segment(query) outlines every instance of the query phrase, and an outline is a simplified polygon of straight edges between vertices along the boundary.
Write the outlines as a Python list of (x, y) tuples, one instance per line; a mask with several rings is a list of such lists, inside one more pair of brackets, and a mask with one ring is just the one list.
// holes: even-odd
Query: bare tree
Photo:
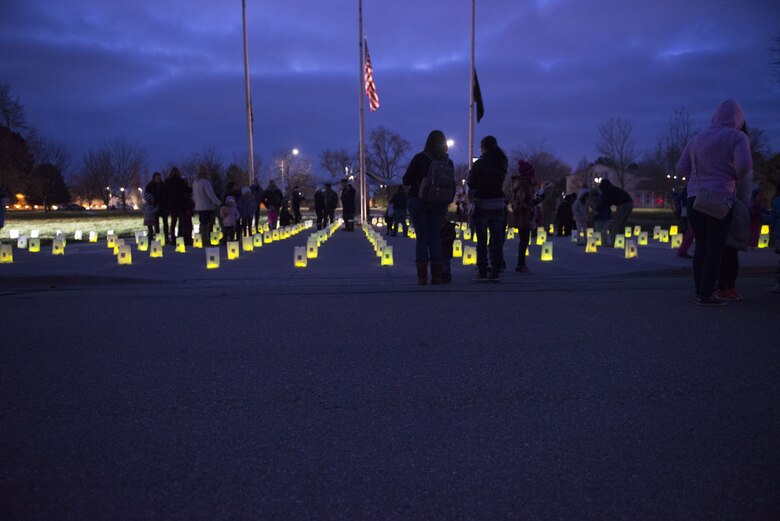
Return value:
[(568, 175), (572, 173), (571, 167), (558, 158), (548, 150), (546, 142), (542, 140), (531, 140), (524, 146), (513, 149), (510, 153), (511, 160), (510, 173), (512, 173), (512, 168), (516, 168), (518, 160), (524, 160), (532, 164), (536, 173), (537, 180), (547, 182), (560, 183)]
[(395, 177), (402, 176), (403, 162), (412, 145), (398, 134), (381, 126), (371, 132), (369, 136), (369, 144), (367, 154), (367, 166), (371, 173), (380, 178), (390, 180)]
[(114, 183), (113, 171), (110, 152), (106, 146), (102, 146), (95, 150), (91, 150), (87, 152), (82, 161), (81, 170), (74, 182), (74, 188), (79, 196), (88, 200), (101, 199), (107, 207), (112, 196), (111, 187)]
[(126, 209), (126, 200), (129, 190), (139, 187), (140, 175), (146, 165), (146, 158), (145, 154), (141, 149), (129, 144), (126, 139), (120, 138), (107, 145), (111, 160), (111, 166), (113, 173), (113, 179), (118, 187), (123, 210)]
[(272, 155), (271, 170), (271, 176), (279, 179), (282, 191), (286, 194), (292, 186), (303, 186), (308, 185), (311, 181), (312, 166), (309, 160), (304, 157), (300, 154), (285, 150), (278, 150)]
[(348, 174), (348, 173), (354, 169), (355, 158), (348, 153), (346, 149), (333, 150), (327, 149), (321, 151), (320, 156), (321, 166), (330, 173), (333, 178), (338, 178)]
[(636, 162), (636, 155), (632, 137), (633, 125), (630, 121), (619, 118), (611, 118), (599, 124), (599, 132), (600, 138), (596, 145), (596, 150), (611, 162), (621, 188), (625, 188), (626, 184), (626, 175), (630, 166)]
[(71, 157), (65, 144), (45, 139), (40, 133), (38, 129), (33, 127), (28, 131), (26, 141), (30, 152), (36, 165), (48, 164), (56, 166), (62, 173), (66, 173), (70, 165)]
[(23, 131), (26, 127), (24, 108), (18, 98), (11, 93), (11, 84), (7, 82), (5, 83), (0, 83), (0, 125), (12, 131), (17, 132)]
[(650, 161), (645, 161), (651, 168), (654, 172), (654, 175), (664, 178), (670, 175), (674, 176), (676, 165), (679, 160), (683, 150), (694, 133), (691, 126), (689, 114), (684, 107), (675, 111), (674, 115), (668, 124), (663, 134), (659, 137), (651, 154)]
[(775, 45), (769, 49), (776, 58), (771, 64), (771, 72), (773, 77), (776, 82), (780, 83), (780, 35), (774, 39)]

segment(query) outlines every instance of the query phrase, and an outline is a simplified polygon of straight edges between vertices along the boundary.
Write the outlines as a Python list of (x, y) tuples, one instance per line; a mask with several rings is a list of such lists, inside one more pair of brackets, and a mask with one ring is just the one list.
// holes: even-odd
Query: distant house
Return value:
[[(662, 207), (666, 201), (665, 192), (658, 181), (636, 171), (625, 173), (625, 184), (624, 189), (633, 197), (635, 208), (651, 208)], [(577, 193), (583, 186), (591, 190), (597, 187), (599, 182), (603, 179), (609, 179), (612, 184), (619, 187), (621, 186), (614, 169), (609, 166), (601, 164), (593, 164), (588, 167), (580, 170), (566, 177), (566, 193)]]

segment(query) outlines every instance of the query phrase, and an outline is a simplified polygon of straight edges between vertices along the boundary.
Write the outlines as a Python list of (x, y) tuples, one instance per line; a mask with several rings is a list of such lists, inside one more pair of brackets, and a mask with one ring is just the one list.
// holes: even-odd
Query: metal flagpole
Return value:
[(249, 72), (248, 69), (248, 53), (247, 38), (246, 15), (246, 0), (242, 0), (243, 30), (245, 82), (248, 141), (248, 176), (250, 186), (255, 180), (253, 149), (253, 112), (251, 100)]
[(359, 6), (359, 134), (359, 159), (360, 205), (360, 215), (361, 223), (367, 222), (366, 208), (367, 194), (365, 168), (364, 133), (364, 90), (365, 92), (364, 76), (363, 31), (362, 0), (358, 0)]
[(471, 169), (473, 154), (474, 130), (474, 84), (475, 38), (475, 0), (472, 0), (471, 13), (471, 46), (470, 50), (469, 99), (469, 122), (468, 155), (467, 165), (469, 170)]

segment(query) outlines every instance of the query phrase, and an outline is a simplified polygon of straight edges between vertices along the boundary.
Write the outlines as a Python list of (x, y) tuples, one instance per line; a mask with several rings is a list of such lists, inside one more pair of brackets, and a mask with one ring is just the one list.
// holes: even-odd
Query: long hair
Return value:
[(488, 135), (482, 139), (480, 143), (480, 147), (484, 150), (486, 155), (491, 156), (496, 159), (502, 164), (508, 165), (508, 159), (506, 155), (502, 149), (498, 145), (497, 140), (493, 135)]
[(445, 134), (439, 130), (432, 130), (430, 133), (426, 141), (424, 149), (425, 152), (435, 157), (440, 157), (446, 154), (448, 150)]

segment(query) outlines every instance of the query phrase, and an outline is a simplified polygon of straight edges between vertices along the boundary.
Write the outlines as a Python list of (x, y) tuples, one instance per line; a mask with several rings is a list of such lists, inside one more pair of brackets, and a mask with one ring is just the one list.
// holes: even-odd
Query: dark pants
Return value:
[(732, 208), (723, 219), (718, 219), (697, 211), (693, 207), (695, 196), (687, 200), (688, 215), (689, 223), (693, 230), (695, 238), (695, 246), (693, 262), (694, 279), (697, 296), (704, 299), (710, 298), (714, 289), (716, 280), (720, 272), (722, 257), (733, 214)]
[(214, 210), (203, 210), (197, 212), (199, 217), (199, 229), (204, 242), (208, 241), (210, 235), (212, 231), (214, 215)]
[(441, 263), (443, 259), (443, 254), (441, 242), (441, 231), (448, 204), (438, 204), (425, 202), (416, 197), (411, 197), (408, 202), (408, 209), (416, 234), (416, 263)]
[(162, 232), (166, 239), (169, 237), (169, 223), (168, 219), (169, 215), (167, 211), (164, 213), (158, 213), (158, 218), (156, 223), (154, 227), (156, 235), (160, 233), (160, 226), (159, 221), (162, 220)]
[(325, 227), (334, 222), (335, 222), (335, 209), (331, 210), (325, 210), (325, 213), (323, 223), (323, 227)]
[(324, 226), (323, 227), (324, 215), (324, 210), (315, 208), (316, 220), (317, 230), (322, 230)]
[(530, 238), (532, 226), (530, 223), (522, 224), (518, 229), (518, 238), (519, 242), (518, 247), (518, 257), (517, 266), (525, 266), (526, 254), (528, 246), (530, 242)]
[(260, 203), (257, 203), (254, 216), (254, 228), (257, 230), (261, 229), (260, 228), (260, 218), (261, 212), (260, 207)]
[(721, 262), (720, 271), (718, 277), (718, 289), (723, 290), (734, 289), (739, 270), (738, 249), (730, 246), (724, 246)]
[(408, 226), (406, 222), (407, 213), (405, 209), (403, 211), (397, 210), (393, 217), (393, 221), (391, 235), (396, 237), (399, 225), (402, 229), (403, 236), (408, 236)]
[(180, 234), (184, 239), (185, 245), (192, 246), (192, 240), (193, 230), (192, 213), (190, 209), (181, 214), (180, 221)]
[(300, 207), (293, 206), (292, 210), (293, 212), (293, 222), (296, 224), (300, 223), (302, 219), (301, 210), (300, 212)]
[[(171, 211), (170, 216), (171, 219), (170, 224), (170, 238), (171, 242), (175, 244), (176, 237), (183, 237), (181, 228), (182, 218), (180, 212)], [(179, 227), (177, 234), (177, 223)]]
[(251, 217), (246, 219), (239, 219), (237, 226), (237, 240), (240, 240), (240, 237), (245, 236), (251, 236), (251, 225), (252, 221)]
[(344, 210), (342, 214), (343, 219), (345, 224), (345, 231), (354, 231), (354, 223), (355, 213), (353, 208), (349, 210)]
[[(505, 226), (505, 210), (481, 210), (477, 209), (473, 217), (473, 222), (477, 236), (477, 264), (480, 274), (487, 273), (488, 261), (487, 257), (489, 248), (490, 258), (490, 263), (494, 275), (498, 275), (503, 266), (503, 253), (502, 251)], [(489, 229), (490, 235), (488, 240), (488, 231)]]

